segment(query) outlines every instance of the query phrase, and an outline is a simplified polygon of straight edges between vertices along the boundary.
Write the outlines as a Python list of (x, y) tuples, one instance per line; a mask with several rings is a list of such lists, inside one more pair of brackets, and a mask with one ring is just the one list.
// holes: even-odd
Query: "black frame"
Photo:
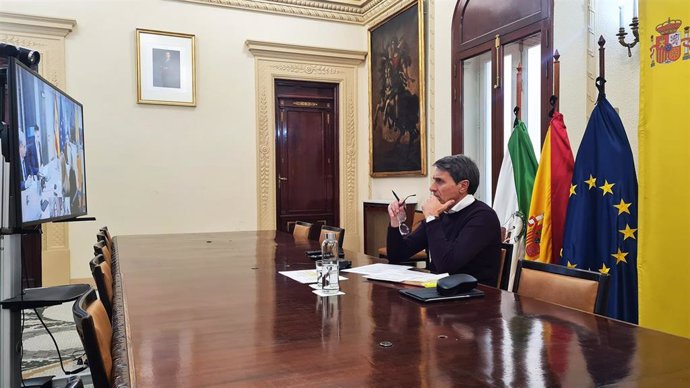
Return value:
[(568, 276), (580, 279), (594, 281), (598, 283), (597, 294), (595, 299), (594, 314), (605, 315), (608, 298), (608, 292), (610, 276), (596, 272), (566, 267), (561, 265), (551, 264), (528, 260), (519, 260), (516, 269), (513, 288), (513, 292), (516, 293), (519, 287), (521, 271), (523, 268), (555, 274), (564, 276)]
[[(19, 227), (23, 227), (64, 220), (68, 220), (88, 214), (88, 205), (86, 163), (86, 147), (84, 135), (84, 112), (83, 105), (72, 97), (15, 58), (8, 58), (9, 62), (8, 71), (8, 77), (10, 116), (9, 142), (12, 167), (11, 168), (10, 196), (14, 195), (14, 200), (10, 199), (10, 204), (15, 204), (9, 208), (14, 208), (14, 223), (10, 219), (10, 224)], [(20, 190), (19, 186), (20, 178), (20, 161), (18, 137), (19, 135), (18, 110), (18, 99), (17, 80), (18, 74), (17, 65), (52, 88), (60, 95), (65, 97), (77, 105), (81, 110), (81, 140), (84, 151), (83, 159), (84, 203), (84, 212), (74, 213), (62, 216), (23, 222)], [(10, 210), (10, 217), (12, 217), (12, 210)]]

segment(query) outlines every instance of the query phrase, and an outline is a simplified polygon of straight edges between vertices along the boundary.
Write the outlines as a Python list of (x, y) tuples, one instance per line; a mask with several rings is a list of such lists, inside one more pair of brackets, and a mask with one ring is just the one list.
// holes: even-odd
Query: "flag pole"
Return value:
[(522, 71), (523, 68), (521, 62), (517, 65), (517, 77), (516, 105), (514, 109), (515, 119), (513, 127), (517, 126), (519, 120), (521, 120), (521, 116), (522, 94), (523, 90)]
[(554, 68), (554, 96), (556, 97), (556, 101), (554, 103), (554, 107), (555, 111), (559, 111), (559, 103), (558, 99), (560, 95), (560, 60), (559, 62), (560, 55), (558, 50), (555, 50), (554, 57), (553, 55), (554, 60), (553, 64)]
[(601, 95), (605, 95), (605, 81), (606, 83), (605, 74), (605, 50), (604, 46), (606, 42), (602, 34), (598, 40), (599, 50), (599, 76), (597, 80), (598, 84), (597, 86)]

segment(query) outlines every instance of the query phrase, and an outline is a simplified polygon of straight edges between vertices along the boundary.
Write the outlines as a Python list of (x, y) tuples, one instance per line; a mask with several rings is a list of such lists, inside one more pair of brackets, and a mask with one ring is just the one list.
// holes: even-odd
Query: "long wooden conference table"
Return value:
[[(277, 271), (311, 269), (315, 265), (303, 252), (318, 247), (315, 243), (298, 243), (288, 234), (272, 231), (165, 235), (120, 236), (115, 239), (114, 385), (142, 387), (293, 386), (584, 386), (621, 385), (665, 387), (690, 385), (690, 340), (483, 286), (484, 298), (424, 305), (399, 295), (397, 284), (369, 281), (356, 274), (343, 273), (348, 279), (340, 283), (345, 295), (321, 298), (308, 287), (282, 275)], [(357, 267), (378, 260), (346, 250), (346, 256)]]

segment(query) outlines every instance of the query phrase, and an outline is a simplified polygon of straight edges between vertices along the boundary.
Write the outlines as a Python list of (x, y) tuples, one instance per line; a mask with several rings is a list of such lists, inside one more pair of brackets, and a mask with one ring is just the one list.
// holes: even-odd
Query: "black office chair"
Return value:
[(87, 356), (93, 384), (94, 388), (110, 388), (112, 381), (112, 370), (113, 366), (111, 349), (112, 343), (112, 327), (110, 321), (101, 301), (96, 296), (96, 291), (92, 289), (80, 297), (73, 305), (73, 314), (77, 330), (85, 350)]
[(519, 260), (516, 269), (513, 291), (519, 295), (536, 298), (544, 301), (598, 314), (605, 314), (608, 296), (608, 289), (610, 276), (597, 272), (581, 270), (558, 265), (526, 260)]
[(91, 260), (90, 264), (92, 268), (92, 275), (97, 287), (99, 296), (110, 320), (112, 320), (113, 290), (113, 280), (111, 268), (108, 262), (104, 261), (97, 261), (101, 258), (97, 256)]

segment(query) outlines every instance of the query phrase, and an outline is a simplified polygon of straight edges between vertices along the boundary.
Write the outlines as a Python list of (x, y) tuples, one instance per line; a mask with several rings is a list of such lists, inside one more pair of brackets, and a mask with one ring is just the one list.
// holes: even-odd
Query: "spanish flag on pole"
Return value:
[(639, 139), (640, 190), (639, 233), (638, 275), (639, 281), (639, 316), (641, 325), (690, 338), (690, 260), (687, 253), (688, 225), (690, 218), (690, 151), (689, 109), (690, 105), (690, 5), (687, 0), (640, 0), (640, 102)]
[(527, 219), (527, 231), (525, 251), (525, 258), (548, 263), (560, 263), (560, 252), (562, 247), (565, 219), (574, 164), (574, 160), (562, 114), (555, 112), (549, 126), (543, 147), (532, 194), (529, 215)]

